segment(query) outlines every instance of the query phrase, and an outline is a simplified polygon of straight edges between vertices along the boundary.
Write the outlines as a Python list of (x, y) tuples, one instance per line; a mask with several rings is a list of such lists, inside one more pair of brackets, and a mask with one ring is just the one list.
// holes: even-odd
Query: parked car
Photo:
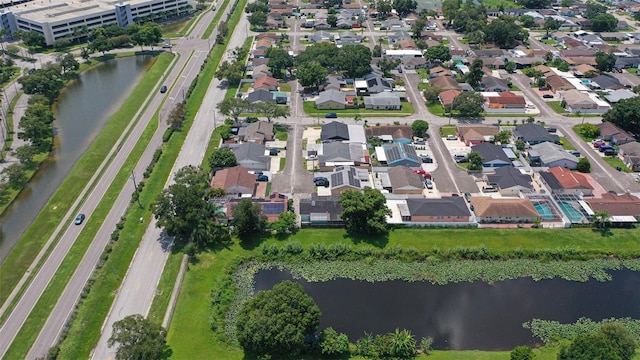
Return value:
[(433, 159), (431, 157), (427, 156), (422, 156), (420, 157), (423, 163), (433, 163)]
[(167, 91), (167, 86), (163, 85), (162, 87), (161, 85), (160, 92), (162, 93), (166, 93)]
[(613, 146), (609, 145), (602, 145), (598, 147), (600, 152), (613, 151), (615, 151), (615, 148)]
[(320, 186), (327, 187), (329, 186), (329, 182), (327, 178), (319, 178), (318, 180), (314, 180), (314, 185), (320, 187)]
[(482, 189), (483, 192), (497, 192), (498, 190), (495, 186), (491, 185), (486, 185), (488, 186), (484, 186)]
[(556, 133), (557, 131), (557, 129), (553, 127), (550, 127), (546, 128), (547, 132), (552, 133)]
[(593, 147), (596, 148), (600, 148), (601, 146), (605, 146), (605, 143), (602, 141), (596, 141), (593, 143)]
[(77, 225), (81, 225), (85, 219), (85, 214), (81, 214), (83, 213), (80, 214), (79, 213), (75, 219), (74, 224)]
[(325, 118), (336, 118), (338, 117), (337, 113), (326, 113), (325, 116)]
[(545, 94), (541, 97), (548, 99), (551, 99), (555, 97), (551, 94)]
[(618, 154), (618, 152), (614, 149), (608, 149), (604, 151), (604, 155), (607, 156), (614, 156)]
[(314, 181), (313, 179), (314, 182), (319, 181), (327, 181), (329, 180), (325, 177), (314, 177)]
[(568, 153), (572, 155), (577, 157), (581, 157), (581, 155), (580, 151), (574, 150), (569, 150)]
[(428, 178), (425, 182), (425, 184), (428, 190), (429, 189), (433, 189), (433, 182), (429, 179)]
[(449, 140), (456, 140), (459, 138), (455, 135), (447, 135), (446, 139)]
[(273, 148), (269, 149), (269, 155), (272, 156), (276, 156), (280, 153), (280, 149), (276, 148)]
[(467, 202), (470, 202), (471, 198), (471, 193), (468, 192), (464, 194), (464, 196)]
[(314, 154), (310, 155), (309, 154), (306, 158), (306, 160), (316, 160), (318, 159), (318, 155)]
[(269, 180), (268, 176), (266, 175), (258, 175), (256, 179), (256, 181), (263, 182), (268, 182)]

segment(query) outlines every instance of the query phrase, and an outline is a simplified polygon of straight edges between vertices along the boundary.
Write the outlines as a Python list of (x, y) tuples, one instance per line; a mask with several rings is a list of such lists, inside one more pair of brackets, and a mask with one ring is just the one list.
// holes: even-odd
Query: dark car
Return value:
[(317, 180), (314, 180), (314, 185), (320, 187), (320, 186), (327, 187), (329, 186), (329, 182), (328, 179), (324, 178), (321, 178)]
[(166, 93), (167, 89), (167, 86), (163, 85), (162, 87), (161, 85), (160, 92), (162, 93)]
[(615, 148), (613, 146), (607, 145), (601, 145), (599, 148), (599, 150), (600, 152), (615, 151)]
[(77, 225), (81, 225), (85, 219), (86, 218), (84, 214), (78, 214), (76, 218), (75, 219), (74, 224)]
[(326, 115), (325, 113), (325, 118), (336, 118), (338, 117), (337, 113), (327, 113)]
[(464, 195), (465, 198), (467, 202), (470, 202), (471, 200), (471, 193), (467, 192)]
[(541, 97), (549, 99), (551, 98), (553, 98), (555, 97), (551, 94), (545, 94)]
[(262, 174), (257, 176), (256, 181), (263, 182), (268, 182), (269, 180), (268, 176), (266, 175), (262, 175)]
[(273, 148), (269, 149), (269, 155), (272, 156), (276, 156), (280, 153), (280, 149), (276, 148)]

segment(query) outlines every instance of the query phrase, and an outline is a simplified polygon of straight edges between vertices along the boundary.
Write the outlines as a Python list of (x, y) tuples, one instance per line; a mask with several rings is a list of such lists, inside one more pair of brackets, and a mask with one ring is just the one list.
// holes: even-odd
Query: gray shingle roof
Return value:
[(543, 143), (537, 144), (532, 146), (530, 153), (532, 152), (540, 157), (541, 162), (546, 165), (551, 164), (562, 159), (569, 160), (577, 164), (578, 160), (575, 156), (570, 154), (561, 147), (563, 146), (548, 142)]
[(487, 142), (484, 142), (479, 144), (472, 146), (472, 151), (477, 151), (481, 156), (484, 164), (490, 162), (497, 160), (508, 163), (511, 163), (511, 161), (499, 145), (492, 144)]
[(335, 121), (329, 123), (322, 126), (321, 135), (321, 140), (349, 140), (349, 134), (347, 125), (343, 123)]
[(406, 200), (409, 211), (412, 216), (469, 216), (471, 215), (464, 199), (458, 196), (459, 197), (445, 197), (437, 199), (408, 199)]
[(533, 143), (545, 142), (546, 141), (555, 143), (559, 141), (559, 136), (550, 133), (543, 127), (539, 125), (533, 123), (529, 123), (517, 126), (514, 132), (513, 131), (514, 137), (521, 139), (526, 142)]
[(523, 174), (518, 169), (511, 167), (503, 167), (496, 170), (495, 174), (487, 176), (489, 183), (498, 185), (499, 189), (506, 189), (514, 187), (519, 186), (530, 189), (532, 189), (531, 178), (529, 175)]

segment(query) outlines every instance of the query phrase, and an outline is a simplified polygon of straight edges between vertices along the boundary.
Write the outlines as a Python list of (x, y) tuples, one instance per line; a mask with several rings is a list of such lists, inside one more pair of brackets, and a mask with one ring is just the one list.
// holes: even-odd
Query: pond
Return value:
[[(417, 340), (423, 337), (434, 338), (434, 349), (473, 350), (510, 350), (519, 345), (534, 345), (536, 341), (529, 330), (523, 328), (522, 324), (535, 318), (558, 321), (562, 323), (573, 323), (583, 316), (598, 321), (607, 318), (640, 317), (640, 273), (629, 270), (610, 271), (613, 277), (612, 281), (600, 282), (593, 280), (586, 282), (575, 282), (558, 279), (535, 281), (530, 278), (501, 281), (491, 284), (480, 282), (435, 285), (425, 282), (388, 281), (375, 283), (345, 279), (340, 279), (324, 282), (308, 282), (304, 280), (293, 280), (302, 284), (308, 294), (312, 296), (322, 311), (320, 330), (330, 326), (337, 331), (347, 334), (352, 343), (365, 333), (382, 334), (405, 328), (411, 330)], [(272, 269), (259, 271), (255, 278), (255, 291), (270, 289), (279, 282), (293, 279), (288, 272)]]
[(54, 150), (28, 185), (0, 218), (0, 262), (3, 262), (11, 249), (15, 245), (46, 203), (68, 174), (76, 162), (88, 148), (113, 115), (131, 93), (143, 75), (153, 62), (151, 57), (136, 56), (107, 61), (86, 72), (81, 73), (78, 79), (64, 89), (55, 105), (54, 140)]

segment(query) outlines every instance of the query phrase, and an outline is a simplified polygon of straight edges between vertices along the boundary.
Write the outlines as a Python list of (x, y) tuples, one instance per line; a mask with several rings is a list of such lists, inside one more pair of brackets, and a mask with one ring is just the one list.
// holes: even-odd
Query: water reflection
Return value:
[[(397, 328), (407, 328), (419, 339), (423, 337), (433, 337), (435, 349), (477, 350), (509, 350), (519, 345), (534, 343), (530, 330), (524, 329), (521, 324), (536, 318), (572, 323), (582, 317), (587, 317), (597, 321), (612, 317), (625, 317), (640, 318), (640, 272), (624, 270), (612, 272), (614, 280), (606, 282), (591, 281), (583, 283), (558, 279), (537, 281), (527, 278), (497, 282), (492, 285), (480, 282), (438, 285), (422, 282), (391, 281), (374, 283), (344, 279), (315, 283), (297, 280), (314, 299), (322, 311), (320, 329), (330, 326), (337, 331), (346, 333), (353, 342), (366, 332), (377, 334), (390, 332)], [(278, 282), (292, 279), (289, 273), (273, 269), (260, 271), (255, 278), (255, 291), (273, 288)]]

